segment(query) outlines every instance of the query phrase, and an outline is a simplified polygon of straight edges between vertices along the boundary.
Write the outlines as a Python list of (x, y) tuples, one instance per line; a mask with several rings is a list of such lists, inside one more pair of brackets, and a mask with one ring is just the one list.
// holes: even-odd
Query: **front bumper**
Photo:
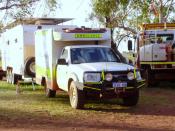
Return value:
[(87, 97), (91, 97), (94, 98), (92, 97), (109, 98), (114, 98), (118, 97), (121, 98), (126, 97), (133, 94), (143, 86), (145, 85), (144, 80), (137, 81), (135, 80), (133, 81), (127, 82), (128, 87), (124, 87), (116, 88), (112, 87), (112, 82), (102, 81), (104, 82), (94, 83), (86, 83), (82, 84), (78, 83), (80, 84), (77, 83), (77, 85), (79, 89), (84, 91)]

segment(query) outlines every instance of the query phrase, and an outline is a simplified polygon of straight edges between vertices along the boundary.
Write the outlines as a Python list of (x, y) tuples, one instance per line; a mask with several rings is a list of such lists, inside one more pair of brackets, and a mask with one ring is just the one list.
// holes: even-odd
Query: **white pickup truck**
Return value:
[[(66, 33), (63, 31), (45, 30), (41, 30), (36, 33), (36, 40), (38, 40), (36, 47), (36, 82), (45, 86), (47, 96), (54, 97), (58, 88), (68, 92), (70, 100), (71, 107), (77, 109), (83, 108), (86, 99), (93, 98), (122, 98), (123, 102), (123, 105), (130, 106), (137, 105), (139, 98), (139, 89), (142, 85), (137, 81), (142, 79), (141, 78), (138, 71), (134, 69), (134, 67), (127, 64), (121, 62), (119, 55), (114, 52), (110, 47), (110, 39), (109, 30), (88, 30), (88, 34), (85, 29), (72, 29), (72, 33)], [(78, 30), (78, 36), (75, 32)], [(65, 40), (65, 36), (69, 36)], [(80, 33), (84, 32), (81, 36)], [(61, 33), (65, 33), (64, 35)]]

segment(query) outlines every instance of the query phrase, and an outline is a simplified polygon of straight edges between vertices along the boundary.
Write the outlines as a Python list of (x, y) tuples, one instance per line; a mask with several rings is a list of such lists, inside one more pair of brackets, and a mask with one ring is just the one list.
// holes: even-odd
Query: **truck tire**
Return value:
[(138, 103), (139, 97), (139, 90), (136, 90), (133, 94), (123, 98), (123, 100), (122, 105), (125, 106), (134, 106)]
[(56, 96), (56, 90), (53, 90), (47, 87), (47, 84), (45, 78), (43, 82), (43, 83), (46, 95), (46, 97), (52, 98)]
[(85, 96), (83, 91), (78, 89), (74, 81), (73, 80), (70, 84), (69, 91), (69, 96), (71, 107), (75, 109), (82, 109), (84, 106), (85, 100), (84, 102), (85, 98), (84, 99)]
[(30, 57), (26, 59), (25, 66), (25, 73), (30, 76), (33, 77), (35, 77), (35, 57)]
[(49, 88), (46, 88), (46, 96), (50, 98), (54, 98), (56, 95), (56, 90), (53, 90)]

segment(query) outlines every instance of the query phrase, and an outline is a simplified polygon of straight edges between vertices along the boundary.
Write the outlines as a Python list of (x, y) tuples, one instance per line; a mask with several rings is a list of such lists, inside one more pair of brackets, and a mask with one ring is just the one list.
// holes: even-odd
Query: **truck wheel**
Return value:
[(30, 76), (33, 77), (35, 77), (35, 57), (30, 57), (26, 59), (25, 68), (25, 73)]
[(133, 94), (127, 97), (125, 97), (124, 96), (122, 105), (125, 106), (134, 106), (138, 103), (139, 97), (139, 90), (136, 90)]
[(72, 81), (70, 85), (69, 92), (69, 96), (71, 107), (75, 109), (82, 109), (84, 106), (84, 98), (85, 100), (84, 96), (85, 96), (83, 91), (79, 90), (76, 85), (74, 81)]
[(56, 96), (56, 90), (52, 90), (48, 88), (46, 88), (46, 96), (50, 98), (52, 98)]
[(46, 81), (45, 79), (43, 83), (45, 91), (47, 97), (52, 98), (56, 96), (56, 90), (51, 90), (49, 87), (48, 89)]

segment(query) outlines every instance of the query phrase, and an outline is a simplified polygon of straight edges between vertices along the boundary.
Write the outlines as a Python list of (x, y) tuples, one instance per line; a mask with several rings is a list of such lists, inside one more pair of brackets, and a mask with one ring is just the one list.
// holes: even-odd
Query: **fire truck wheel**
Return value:
[(125, 106), (134, 106), (138, 103), (139, 97), (139, 90), (136, 90), (133, 94), (123, 98), (122, 105)]
[(84, 101), (85, 103), (84, 99), (85, 100), (84, 96), (85, 98), (84, 92), (78, 89), (74, 81), (73, 80), (70, 84), (69, 91), (69, 96), (71, 107), (75, 109), (82, 109), (84, 106)]
[(35, 57), (30, 57), (26, 59), (25, 66), (25, 73), (30, 76), (33, 77), (35, 77)]
[(159, 85), (157, 84), (159, 83), (154, 80), (154, 75), (151, 71), (150, 69), (145, 69), (143, 77), (145, 78), (145, 87), (150, 87)]
[(146, 69), (144, 73), (145, 82), (145, 86), (148, 87), (150, 86), (151, 77), (150, 74), (150, 70), (148, 69)]

